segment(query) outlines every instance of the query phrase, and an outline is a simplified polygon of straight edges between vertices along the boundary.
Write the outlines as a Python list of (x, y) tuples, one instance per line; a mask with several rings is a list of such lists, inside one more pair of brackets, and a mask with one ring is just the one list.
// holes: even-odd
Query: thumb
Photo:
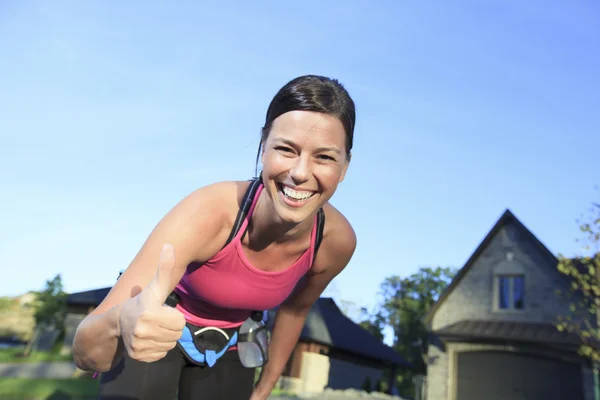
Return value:
[(173, 269), (175, 264), (174, 249), (171, 244), (165, 243), (161, 251), (159, 262), (156, 274), (152, 281), (149, 283), (148, 287), (160, 302), (164, 303), (171, 292), (171, 281)]

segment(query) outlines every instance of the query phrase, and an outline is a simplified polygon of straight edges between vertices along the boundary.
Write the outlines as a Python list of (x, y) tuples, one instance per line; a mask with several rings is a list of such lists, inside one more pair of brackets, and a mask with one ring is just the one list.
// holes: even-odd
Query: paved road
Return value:
[(74, 363), (70, 362), (44, 362), (42, 363), (4, 363), (0, 364), (0, 377), (31, 378), (71, 378), (76, 369)]

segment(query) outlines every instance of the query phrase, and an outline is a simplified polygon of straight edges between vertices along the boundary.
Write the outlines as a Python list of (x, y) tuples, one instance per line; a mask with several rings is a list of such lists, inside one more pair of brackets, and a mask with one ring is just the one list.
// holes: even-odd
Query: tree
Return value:
[(452, 268), (442, 267), (433, 268), (423, 267), (416, 273), (404, 278), (397, 276), (391, 276), (385, 279), (381, 286), (381, 292), (382, 298), (381, 311), (394, 333), (394, 348), (414, 365), (414, 371), (406, 371), (400, 377), (400, 387), (405, 396), (414, 390), (412, 381), (413, 375), (426, 374), (426, 365), (425, 356), (427, 352), (428, 340), (428, 334), (427, 329), (423, 322), (425, 316), (456, 274), (456, 270)]
[(596, 399), (600, 398), (600, 392), (598, 386), (598, 363), (600, 363), (600, 238), (600, 203), (592, 203), (588, 216), (578, 221), (583, 238), (577, 241), (582, 243), (581, 254), (571, 258), (559, 254), (558, 271), (571, 278), (571, 291), (567, 295), (571, 300), (571, 315), (559, 315), (557, 327), (561, 331), (567, 331), (577, 333), (582, 341), (579, 352), (594, 364), (594, 377), (596, 385)]
[(381, 341), (383, 341), (384, 337), (383, 331), (386, 325), (386, 321), (385, 318), (380, 311), (369, 312), (367, 308), (359, 306), (355, 302), (347, 300), (339, 300), (339, 307), (341, 312), (348, 318), (366, 330), (375, 337)]
[(367, 316), (358, 324), (379, 340), (383, 342), (384, 338), (384, 334), (383, 331), (386, 324), (386, 320), (381, 311), (376, 312), (372, 315), (369, 314), (366, 309), (363, 308), (363, 312)]
[(35, 324), (31, 338), (23, 353), (24, 356), (29, 356), (32, 351), (37, 335), (36, 333), (40, 332), (42, 326), (47, 326), (52, 327), (59, 332), (59, 339), (64, 333), (64, 320), (66, 309), (66, 300), (67, 294), (63, 291), (63, 287), (61, 275), (57, 274), (53, 279), (46, 281), (46, 285), (44, 290), (35, 293), (35, 300), (32, 305), (34, 313)]
[(66, 300), (67, 294), (63, 291), (63, 287), (61, 275), (59, 274), (50, 280), (46, 281), (45, 289), (36, 293), (36, 300), (34, 306), (35, 310), (34, 317), (37, 325), (49, 325), (61, 331), (64, 327), (64, 319), (66, 308)]
[(354, 301), (341, 299), (338, 302), (338, 306), (341, 312), (348, 318), (354, 322), (358, 323), (363, 320), (365, 311), (364, 312), (364, 308), (357, 305)]

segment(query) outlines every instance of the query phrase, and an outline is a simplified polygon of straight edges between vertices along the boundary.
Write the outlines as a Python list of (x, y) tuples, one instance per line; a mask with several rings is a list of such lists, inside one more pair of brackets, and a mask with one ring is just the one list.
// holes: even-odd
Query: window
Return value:
[(525, 289), (524, 284), (524, 275), (517, 275), (509, 276), (505, 275), (497, 277), (498, 299), (498, 308), (505, 310), (522, 310), (524, 307), (524, 293)]

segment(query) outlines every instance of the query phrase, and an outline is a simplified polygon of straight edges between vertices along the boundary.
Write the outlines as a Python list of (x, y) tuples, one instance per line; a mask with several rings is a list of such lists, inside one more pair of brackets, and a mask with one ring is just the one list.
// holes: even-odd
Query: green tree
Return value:
[(366, 309), (363, 309), (363, 313), (365, 315), (359, 325), (379, 340), (383, 342), (384, 338), (384, 334), (383, 331), (386, 325), (386, 320), (382, 312), (378, 311), (371, 315), (368, 313)]
[(600, 261), (600, 203), (592, 203), (588, 215), (577, 221), (583, 237), (578, 240), (582, 245), (580, 254), (575, 257), (569, 257), (559, 254), (558, 270), (570, 278), (570, 292), (565, 294), (571, 301), (570, 314), (558, 316), (557, 327), (561, 331), (567, 331), (577, 333), (582, 341), (579, 352), (594, 364), (594, 377), (596, 384), (596, 398), (600, 400), (600, 393), (598, 379), (598, 363), (600, 363)]
[(34, 292), (35, 298), (31, 305), (34, 311), (35, 325), (28, 344), (23, 352), (24, 356), (29, 356), (32, 351), (36, 336), (36, 332), (40, 332), (41, 326), (51, 326), (58, 330), (60, 339), (64, 334), (64, 319), (66, 311), (66, 300), (67, 294), (63, 291), (62, 276), (59, 274), (50, 280), (46, 281), (45, 287), (42, 291)]
[(34, 305), (34, 317), (37, 325), (46, 325), (53, 326), (60, 331), (64, 328), (64, 320), (66, 308), (66, 299), (67, 295), (63, 289), (62, 279), (60, 273), (51, 279), (47, 281), (44, 290), (36, 293), (36, 299)]
[(432, 268), (428, 267), (423, 267), (409, 277), (391, 276), (385, 279), (381, 286), (381, 292), (382, 298), (381, 311), (394, 333), (394, 348), (414, 365), (414, 371), (405, 371), (399, 377), (399, 388), (404, 395), (409, 396), (414, 392), (412, 380), (415, 374), (426, 374), (426, 365), (425, 356), (427, 352), (428, 340), (428, 334), (427, 329), (423, 322), (425, 316), (455, 275), (457, 271), (453, 268), (443, 267)]

